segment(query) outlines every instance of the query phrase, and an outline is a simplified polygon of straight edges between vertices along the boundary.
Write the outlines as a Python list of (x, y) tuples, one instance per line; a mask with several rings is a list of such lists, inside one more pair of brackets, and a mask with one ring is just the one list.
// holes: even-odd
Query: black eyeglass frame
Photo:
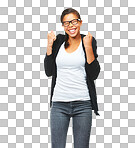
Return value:
[[(73, 25), (72, 21), (77, 20), (77, 24), (76, 22), (77, 25), (78, 21), (81, 21), (81, 19), (77, 18), (79, 19), (74, 19), (70, 21), (67, 21), (62, 22), (62, 24), (65, 28), (66, 27), (70, 25), (71, 22), (73, 26), (74, 24)], [(70, 23), (66, 26), (64, 26), (64, 23), (66, 22)]]

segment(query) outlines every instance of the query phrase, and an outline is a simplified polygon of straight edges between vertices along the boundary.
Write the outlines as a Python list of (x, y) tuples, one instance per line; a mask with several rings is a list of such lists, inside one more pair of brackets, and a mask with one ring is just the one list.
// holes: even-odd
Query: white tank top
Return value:
[(56, 83), (54, 89), (52, 99), (52, 101), (62, 101), (64, 102), (82, 100), (90, 100), (90, 98), (86, 81), (85, 62), (85, 57), (82, 45), (82, 41), (81, 41), (79, 46), (74, 52), (70, 53), (67, 52), (64, 47), (64, 43), (62, 44), (56, 57), (57, 73)]

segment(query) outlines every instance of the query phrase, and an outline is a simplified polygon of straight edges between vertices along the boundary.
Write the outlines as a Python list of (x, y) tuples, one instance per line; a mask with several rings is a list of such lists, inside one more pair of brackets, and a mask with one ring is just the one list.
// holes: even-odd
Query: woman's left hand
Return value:
[(87, 48), (93, 47), (92, 46), (92, 36), (89, 31), (88, 34), (84, 37), (83, 38), (84, 47)]

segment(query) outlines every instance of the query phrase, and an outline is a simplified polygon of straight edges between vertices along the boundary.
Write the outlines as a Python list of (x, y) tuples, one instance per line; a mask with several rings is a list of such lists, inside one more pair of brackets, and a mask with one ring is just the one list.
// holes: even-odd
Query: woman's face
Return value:
[[(70, 22), (69, 26), (66, 27), (62, 25), (63, 26), (66, 33), (71, 37), (76, 37), (79, 33), (80, 35), (80, 27), (82, 24), (82, 20), (80, 21), (78, 21), (78, 23), (74, 25)], [(68, 21), (70, 21), (74, 19), (78, 19), (78, 18), (75, 14), (71, 13), (66, 15), (65, 15), (63, 19), (63, 22)]]

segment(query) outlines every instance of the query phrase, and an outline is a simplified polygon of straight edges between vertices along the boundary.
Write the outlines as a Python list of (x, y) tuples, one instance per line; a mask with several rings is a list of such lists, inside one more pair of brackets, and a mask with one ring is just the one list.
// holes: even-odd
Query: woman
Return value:
[(51, 144), (52, 148), (65, 148), (68, 128), (69, 127), (70, 117), (72, 117), (73, 121), (73, 128), (74, 148), (89, 148), (89, 142), (91, 130), (92, 120), (92, 110), (94, 110), (95, 114), (99, 116), (98, 111), (97, 98), (95, 86), (94, 81), (98, 76), (100, 71), (100, 66), (97, 60), (98, 55), (97, 54), (97, 46), (95, 38), (89, 33), (86, 35), (80, 34), (80, 29), (82, 22), (80, 15), (75, 9), (69, 8), (63, 11), (61, 17), (61, 21), (63, 28), (64, 26), (65, 35), (61, 34), (55, 36), (54, 32), (48, 33), (48, 40), (46, 56), (45, 55), (44, 64), (45, 72), (48, 77), (52, 76), (51, 92), (50, 103), (51, 111), (50, 116), (51, 138)]

